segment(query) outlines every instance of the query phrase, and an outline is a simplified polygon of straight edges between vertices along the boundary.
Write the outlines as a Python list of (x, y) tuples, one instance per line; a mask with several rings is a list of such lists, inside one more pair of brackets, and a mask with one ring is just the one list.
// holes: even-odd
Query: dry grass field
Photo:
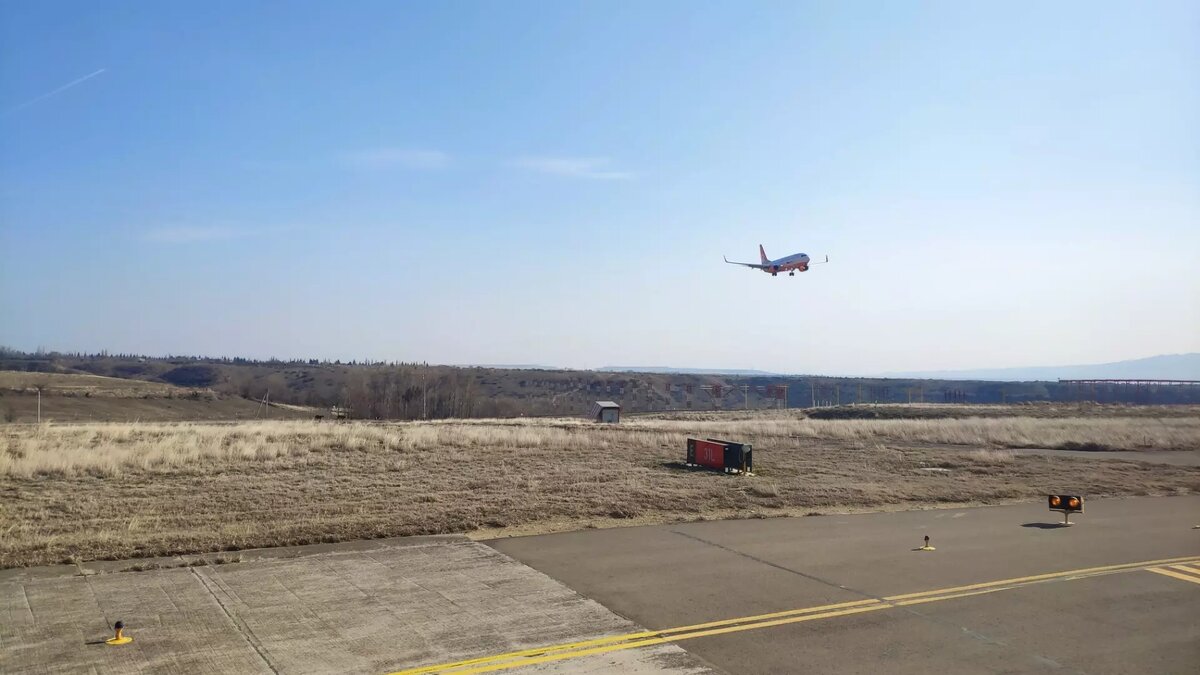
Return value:
[(1200, 418), (1200, 406), (1184, 405), (1141, 405), (1086, 402), (1063, 402), (1037, 401), (1005, 405), (989, 404), (897, 403), (847, 405), (786, 411), (772, 409), (709, 411), (685, 411), (637, 414), (638, 418), (712, 420), (755, 419), (763, 416), (798, 415), (812, 419), (842, 420), (865, 419), (947, 419), (1024, 417), (1039, 418), (1114, 418), (1137, 417), (1164, 418)]
[(68, 374), (10, 371), (0, 371), (0, 390), (6, 390), (17, 393), (34, 393), (40, 387), (45, 395), (120, 397), (124, 398), (145, 396), (165, 397), (180, 393), (186, 393), (191, 390), (176, 387), (168, 384), (83, 374)]
[[(771, 414), (633, 419), (619, 425), (596, 425), (572, 419), (529, 419), (394, 423), (247, 422), (243, 423), (0, 425), (0, 567), (445, 532), (471, 532), (484, 536), (649, 522), (804, 514), (831, 510), (897, 508), (1034, 499), (1052, 490), (1078, 490), (1090, 496), (1179, 494), (1200, 491), (1200, 468), (1059, 457), (1017, 456), (1008, 447), (1197, 451), (1200, 447), (1200, 415), (1170, 417), (812, 420), (794, 410)], [(738, 477), (680, 467), (687, 436), (732, 438), (755, 444), (757, 477)]]
[(83, 374), (72, 374), (0, 371), (0, 422), (30, 423), (38, 420), (38, 390), (41, 390), (41, 419), (56, 422), (125, 422), (253, 419), (267, 414), (272, 418), (311, 419), (315, 411), (311, 408), (273, 404), (269, 411), (264, 411), (258, 402), (234, 396), (219, 394), (211, 389), (180, 387), (168, 384)]

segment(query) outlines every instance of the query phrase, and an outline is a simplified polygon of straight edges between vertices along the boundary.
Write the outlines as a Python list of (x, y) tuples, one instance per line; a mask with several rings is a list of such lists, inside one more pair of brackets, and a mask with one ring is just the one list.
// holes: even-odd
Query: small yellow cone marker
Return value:
[(133, 641), (133, 637), (124, 636), (123, 631), (124, 625), (122, 621), (117, 621), (114, 626), (115, 630), (115, 637), (104, 641), (109, 645), (121, 645), (129, 643)]
[(924, 545), (916, 550), (923, 551), (933, 551), (937, 549), (929, 544), (930, 538), (928, 535), (925, 535), (924, 540)]

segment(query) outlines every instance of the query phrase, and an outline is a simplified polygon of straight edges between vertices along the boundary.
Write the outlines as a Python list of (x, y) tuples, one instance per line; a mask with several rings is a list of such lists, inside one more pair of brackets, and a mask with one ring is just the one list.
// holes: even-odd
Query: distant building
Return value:
[(593, 406), (591, 413), (591, 419), (596, 422), (607, 423), (619, 423), (620, 405), (611, 401), (596, 401)]

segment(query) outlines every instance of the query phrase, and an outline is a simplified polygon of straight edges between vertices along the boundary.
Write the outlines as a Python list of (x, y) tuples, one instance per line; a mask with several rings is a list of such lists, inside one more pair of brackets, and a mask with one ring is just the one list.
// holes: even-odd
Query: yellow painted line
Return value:
[(685, 633), (675, 636), (655, 638), (633, 642), (593, 648), (577, 652), (567, 652), (528, 659), (517, 662), (488, 664), (475, 668), (454, 671), (454, 675), (466, 675), (490, 672), (568, 659), (597, 655), (614, 651), (643, 647), (701, 637), (738, 632), (755, 629), (880, 610), (888, 608), (892, 605), (877, 603), (854, 608), (750, 624)]
[(883, 601), (870, 599), (728, 619), (656, 631), (645, 631), (536, 648), (392, 672), (388, 675), (416, 675), (452, 671), (457, 675), (489, 672), (660, 644), (670, 642), (848, 615), (891, 608), (986, 594), (1059, 579), (1082, 578), (1126, 571), (1143, 569), (1200, 583), (1200, 578), (1194, 579), (1158, 566), (1180, 563), (1200, 563), (1196, 556), (1182, 557), (1096, 567), (1042, 574), (885, 597)]
[(637, 638), (655, 636), (661, 633), (651, 631), (599, 638), (578, 642), (516, 651), (471, 659), (416, 668), (393, 672), (388, 675), (418, 675), (426, 673), (433, 673), (460, 668), (487, 662), (491, 662), (529, 656), (537, 656), (552, 652), (576, 649), (583, 647), (616, 642), (622, 642)]
[(984, 588), (1055, 579), (1073, 576), (1084, 576), (1110, 572), (1114, 572), (1182, 562), (1192, 562), (1197, 560), (1196, 556), (1183, 557), (1097, 567), (1035, 575), (936, 590), (884, 597), (884, 601), (893, 601), (980, 589)]
[(1200, 578), (1193, 576), (1173, 571), (1169, 569), (1161, 568), (1150, 568), (1148, 571), (1189, 582), (1200, 584)]
[(884, 604), (876, 599), (863, 599), (865, 600), (853, 601), (771, 613), (716, 621), (653, 632), (652, 635), (664, 635), (703, 629), (726, 626), (750, 622), (756, 622), (769, 619), (813, 613), (874, 604)]
[(1042, 582), (1035, 581), (1022, 584), (1009, 586), (1001, 586), (962, 592), (952, 594), (919, 598), (892, 602), (888, 604), (894, 607), (901, 607), (934, 602), (959, 598), (976, 596), (1010, 590)]
[(1200, 568), (1196, 568), (1195, 566), (1184, 564), (1177, 565), (1171, 565), (1171, 568), (1177, 570), (1187, 573), (1200, 575)]
[(389, 675), (417, 675), (448, 670), (491, 661), (506, 660), (519, 657), (543, 655), (550, 652), (572, 650), (584, 647), (634, 640), (642, 638), (657, 637), (714, 627), (726, 626), (775, 618), (874, 604), (882, 605), (881, 601), (874, 599), (856, 601), (804, 608), (716, 621), (656, 631), (647, 631), (593, 639), (579, 642), (523, 650), (455, 662), (422, 667), (395, 672)]

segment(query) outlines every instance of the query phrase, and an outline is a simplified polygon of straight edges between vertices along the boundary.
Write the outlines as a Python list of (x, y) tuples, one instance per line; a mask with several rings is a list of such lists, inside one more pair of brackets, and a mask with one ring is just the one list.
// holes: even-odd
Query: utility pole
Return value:
[(38, 397), (37, 398), (37, 420), (40, 425), (41, 421), (41, 387), (38, 387), (37, 390)]
[(742, 385), (743, 392), (744, 396), (744, 406), (747, 411), (749, 409), (748, 398), (748, 393), (749, 385)]
[[(422, 420), (427, 419), (427, 366), (422, 369)], [(557, 399), (555, 399), (553, 403), (557, 404)]]
[(811, 398), (811, 403), (813, 408), (817, 406), (815, 394), (815, 380), (810, 380)]

